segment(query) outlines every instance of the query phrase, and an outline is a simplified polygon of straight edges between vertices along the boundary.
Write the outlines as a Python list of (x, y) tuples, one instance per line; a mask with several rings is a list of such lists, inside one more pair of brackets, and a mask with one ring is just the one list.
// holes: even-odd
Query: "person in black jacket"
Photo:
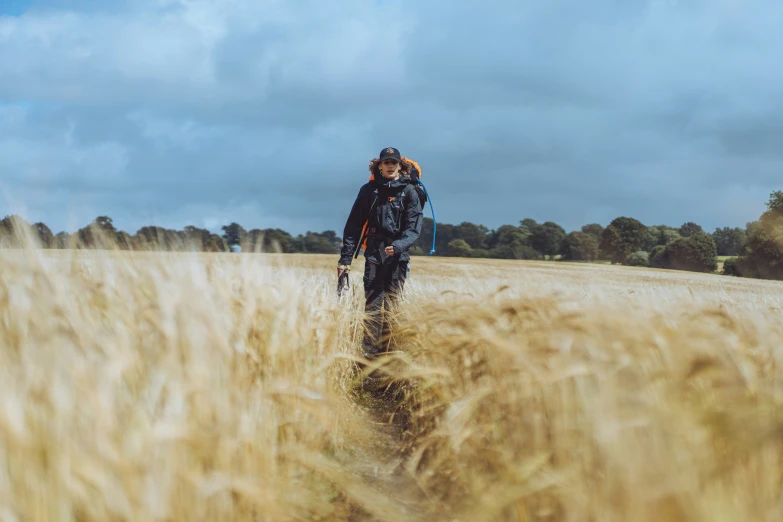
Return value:
[[(386, 148), (370, 164), (371, 180), (361, 187), (348, 217), (343, 234), (343, 244), (338, 265), (338, 280), (344, 271), (349, 270), (353, 255), (359, 247), (363, 246), (366, 263), (363, 281), (365, 293), (365, 333), (363, 341), (364, 356), (371, 360), (384, 350), (384, 341), (388, 340), (389, 326), (384, 313), (396, 303), (403, 290), (410, 263), (409, 249), (421, 234), (423, 220), (423, 204), (416, 188), (416, 179), (410, 176), (414, 166), (402, 157), (396, 148)], [(363, 236), (367, 241), (360, 246)]]

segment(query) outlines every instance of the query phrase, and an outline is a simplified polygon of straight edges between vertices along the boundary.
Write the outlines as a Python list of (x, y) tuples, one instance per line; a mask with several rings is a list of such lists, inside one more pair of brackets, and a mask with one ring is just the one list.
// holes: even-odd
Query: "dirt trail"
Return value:
[(390, 387), (370, 385), (357, 394), (356, 402), (366, 416), (366, 427), (371, 435), (368, 440), (360, 442), (354, 449), (355, 453), (348, 465), (354, 475), (361, 477), (363, 486), (377, 494), (380, 504), (374, 504), (364, 513), (357, 513), (351, 520), (359, 520), (409, 522), (419, 521), (434, 522), (450, 519), (434, 499), (430, 499), (406, 466), (406, 456), (403, 452), (404, 444), (405, 416), (400, 403), (400, 396), (394, 385)]

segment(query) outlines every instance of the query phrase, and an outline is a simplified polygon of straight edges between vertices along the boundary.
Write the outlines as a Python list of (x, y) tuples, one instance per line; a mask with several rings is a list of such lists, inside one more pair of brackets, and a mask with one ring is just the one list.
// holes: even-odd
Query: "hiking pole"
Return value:
[(417, 178), (416, 181), (421, 185), (424, 190), (426, 198), (430, 205), (433, 219), (433, 235), (432, 246), (429, 255), (433, 255), (435, 253), (435, 249), (436, 229), (437, 225), (435, 217), (434, 208), (432, 204), (432, 200), (428, 193), (426, 188), (420, 178)]
[(337, 292), (339, 301), (342, 301), (343, 292), (350, 288), (349, 272), (348, 268), (342, 272), (342, 273), (338, 279)]

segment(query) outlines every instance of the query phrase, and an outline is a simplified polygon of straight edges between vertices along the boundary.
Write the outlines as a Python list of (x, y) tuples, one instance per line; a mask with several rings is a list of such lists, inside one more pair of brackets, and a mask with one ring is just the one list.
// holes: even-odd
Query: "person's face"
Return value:
[(400, 163), (394, 160), (387, 159), (382, 162), (380, 168), (382, 174), (384, 178), (389, 179), (395, 179), (399, 177), (400, 169)]

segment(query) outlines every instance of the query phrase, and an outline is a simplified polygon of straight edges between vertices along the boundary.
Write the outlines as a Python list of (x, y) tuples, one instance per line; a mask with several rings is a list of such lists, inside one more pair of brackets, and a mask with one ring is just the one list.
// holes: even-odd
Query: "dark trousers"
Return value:
[(363, 342), (363, 350), (366, 358), (372, 359), (379, 354), (388, 351), (390, 332), (389, 319), (388, 315), (391, 308), (395, 305), (403, 290), (408, 270), (409, 261), (401, 261), (391, 258), (381, 265), (368, 259), (365, 266), (365, 271), (363, 280), (365, 292), (365, 332)]

